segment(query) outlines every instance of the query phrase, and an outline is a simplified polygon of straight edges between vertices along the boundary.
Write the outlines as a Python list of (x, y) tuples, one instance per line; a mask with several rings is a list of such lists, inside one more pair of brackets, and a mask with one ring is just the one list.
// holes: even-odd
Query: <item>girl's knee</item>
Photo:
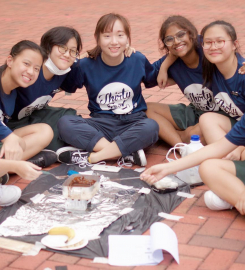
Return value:
[(148, 139), (152, 141), (152, 143), (153, 143), (157, 141), (158, 139), (159, 130), (159, 126), (157, 122), (155, 120), (151, 119), (147, 118), (149, 119), (146, 119), (144, 127), (142, 131), (142, 135), (150, 138)]
[(72, 115), (65, 115), (63, 116), (59, 119), (57, 123), (57, 127), (59, 131), (59, 133), (63, 133), (63, 132), (67, 133), (67, 131), (71, 129), (72, 121), (74, 118), (74, 116)]
[(209, 180), (211, 181), (214, 179), (211, 176), (212, 172), (215, 171), (215, 160), (211, 159), (209, 160), (207, 160), (201, 163), (201, 165), (199, 167), (199, 173), (201, 178), (205, 184), (208, 184)]
[(51, 142), (54, 136), (54, 133), (52, 128), (47, 124), (43, 124), (42, 128), (41, 126), (42, 130), (42, 135), (45, 140), (46, 138), (46, 144), (47, 144), (46, 146)]
[(212, 120), (213, 113), (209, 112), (207, 113), (205, 113), (200, 116), (199, 120), (199, 124), (201, 129), (207, 125), (207, 124), (209, 125), (211, 120)]
[(147, 120), (147, 125), (148, 129), (152, 130), (153, 131), (157, 132), (158, 135), (159, 131), (159, 126), (157, 122), (155, 120), (151, 119), (147, 119), (148, 121)]
[(40, 124), (40, 129), (42, 130), (42, 134), (46, 134), (46, 136), (48, 136), (53, 137), (54, 133), (53, 130), (50, 125), (46, 124)]

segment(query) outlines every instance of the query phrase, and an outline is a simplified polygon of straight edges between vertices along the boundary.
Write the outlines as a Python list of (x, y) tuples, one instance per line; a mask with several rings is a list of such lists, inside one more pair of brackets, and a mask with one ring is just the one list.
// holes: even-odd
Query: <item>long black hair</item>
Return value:
[[(206, 31), (210, 28), (217, 25), (222, 26), (223, 28), (230, 37), (233, 42), (235, 42), (237, 39), (237, 35), (234, 27), (229, 23), (222, 20), (219, 20), (212, 22), (204, 27), (201, 31), (201, 34), (203, 38), (204, 36)], [(217, 67), (216, 66), (216, 65), (208, 61), (208, 60), (204, 55), (202, 63), (203, 71), (203, 78), (204, 82), (203, 83), (203, 87), (209, 87), (212, 83), (213, 74)]]

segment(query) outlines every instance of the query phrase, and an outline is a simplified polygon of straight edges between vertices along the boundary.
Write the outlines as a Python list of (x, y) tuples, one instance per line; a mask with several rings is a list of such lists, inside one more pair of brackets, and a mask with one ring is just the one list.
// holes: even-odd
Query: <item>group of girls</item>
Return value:
[[(89, 57), (76, 61), (82, 48), (81, 38), (75, 29), (64, 27), (56, 27), (44, 34), (41, 40), (41, 47), (49, 57), (39, 67), (36, 77), (27, 84), (11, 84), (11, 91), (17, 92), (16, 102), (8, 116), (3, 108), (3, 119), (8, 119), (13, 115), (6, 128), (11, 136), (25, 137), (18, 130), (42, 125), (41, 130), (47, 129), (52, 135), (35, 139), (37, 148), (40, 142), (42, 149), (48, 145), (48, 149), (56, 151), (59, 162), (86, 164), (99, 162), (103, 160), (121, 157), (142, 166), (147, 165), (143, 149), (155, 143), (159, 136), (171, 145), (189, 140), (191, 134), (199, 134), (207, 144), (214, 143), (201, 150), (205, 154), (194, 154), (172, 163), (153, 166), (142, 174), (142, 179), (151, 183), (172, 172), (196, 165), (209, 158), (221, 158), (227, 154), (227, 158), (240, 160), (243, 155), (242, 123), (244, 106), (242, 93), (244, 76), (239, 74), (238, 70), (242, 65), (243, 60), (237, 52), (237, 40), (234, 29), (230, 24), (222, 21), (215, 22), (202, 29), (202, 37), (198, 36), (197, 30), (188, 20), (181, 16), (170, 16), (163, 24), (160, 31), (161, 48), (169, 53), (151, 65), (146, 57), (138, 52), (126, 58), (124, 54), (125, 50), (131, 43), (130, 26), (127, 20), (121, 15), (111, 13), (101, 17), (97, 24), (94, 35), (98, 46), (88, 52)], [(176, 83), (191, 103), (188, 107), (183, 104), (171, 105), (145, 103), (142, 93), (141, 82), (147, 87), (157, 86), (157, 75), (159, 83), (165, 86), (167, 69), (169, 78), (166, 83)], [(89, 100), (90, 118), (85, 119), (76, 115), (76, 110), (49, 107), (48, 103), (60, 89), (73, 93), (84, 85), (86, 88)], [(201, 165), (200, 170), (203, 181), (215, 192), (211, 195), (220, 197), (240, 210), (241, 200), (234, 202), (230, 197), (241, 198), (230, 191), (228, 199), (222, 192), (226, 187), (221, 188), (226, 178), (220, 177), (221, 181), (216, 181), (216, 177), (206, 177), (204, 167), (207, 162)], [(241, 161), (217, 160), (214, 164), (222, 171), (224, 167), (238, 180), (240, 192), (243, 185)], [(27, 159), (38, 152), (32, 149), (32, 153), (23, 157), (11, 156), (15, 159)], [(3, 139), (2, 153), (8, 160)], [(20, 141), (18, 149), (29, 149), (29, 145), (22, 146)], [(13, 56), (14, 61), (19, 60), (20, 54)], [(8, 64), (7, 69), (12, 71), (14, 78), (16, 74)], [(2, 74), (1, 83), (4, 84), (3, 76), (6, 72)], [(216, 144), (225, 146), (217, 149)], [(3, 86), (2, 92), (8, 94)], [(223, 162), (231, 164), (222, 166)], [(6, 101), (1, 97), (2, 103)]]
[[(208, 102), (207, 105), (211, 105), (214, 100), (214, 106), (208, 106), (200, 112), (196, 113), (198, 108), (195, 103), (198, 98), (198, 91), (196, 97), (192, 90), (198, 87), (197, 81), (192, 81), (194, 87), (187, 86), (182, 93), (192, 102), (188, 107), (182, 104), (174, 105), (170, 105), (150, 104), (147, 115), (157, 121), (161, 127), (164, 122), (175, 131), (176, 139), (171, 138), (167, 134), (160, 135), (173, 145), (177, 142), (181, 141), (187, 134), (182, 133), (198, 133), (203, 136), (203, 139), (208, 145), (200, 150), (176, 161), (151, 167), (141, 175), (141, 179), (146, 181), (150, 184), (152, 184), (169, 174), (189, 168), (201, 164), (199, 170), (200, 175), (203, 181), (210, 189), (204, 196), (205, 203), (211, 210), (220, 210), (229, 209), (235, 206), (241, 214), (245, 215), (245, 171), (244, 167), (245, 163), (245, 155), (244, 151), (245, 141), (245, 119), (244, 115), (245, 107), (245, 77), (238, 70), (243, 67), (244, 60), (238, 51), (238, 43), (235, 30), (231, 24), (223, 21), (215, 21), (204, 27), (201, 32), (202, 39), (202, 45), (201, 56), (191, 56), (189, 60), (197, 59), (196, 64), (191, 67), (189, 62), (183, 56), (187, 55), (186, 51), (182, 54), (180, 53), (181, 49), (188, 45), (191, 37), (180, 36), (180, 31), (189, 31), (182, 25), (172, 22), (171, 26), (166, 30), (167, 36), (163, 35), (163, 41), (173, 55), (179, 57), (170, 68), (168, 73), (171, 78), (174, 78), (182, 91), (181, 84), (174, 77), (174, 68), (178, 66), (182, 66), (180, 75), (193, 69), (193, 74), (200, 69), (204, 79), (199, 82), (203, 85), (200, 97)], [(193, 115), (194, 122), (189, 124), (189, 114)], [(176, 112), (175, 107), (182, 106), (182, 110)], [(172, 43), (172, 47), (169, 41), (169, 33), (171, 33)], [(209, 95), (205, 94), (206, 89), (211, 88)], [(183, 128), (183, 121), (186, 125), (186, 130), (182, 132)], [(198, 67), (202, 56), (202, 66)], [(213, 107), (213, 110), (207, 110), (208, 107)], [(165, 80), (164, 74), (160, 80)], [(215, 111), (205, 113), (203, 111)]]
[[(17, 173), (24, 178), (31, 180), (37, 178), (41, 173), (40, 171), (42, 167), (47, 167), (57, 161), (57, 156), (54, 150), (65, 145), (58, 137), (57, 122), (60, 117), (65, 114), (76, 114), (76, 111), (72, 109), (56, 108), (49, 107), (47, 104), (58, 91), (60, 86), (82, 48), (81, 38), (78, 32), (72, 28), (66, 27), (56, 27), (45, 33), (42, 37), (40, 46), (30, 41), (25, 40), (18, 43), (13, 47), (8, 57), (5, 65), (1, 67), (0, 101), (1, 122), (0, 120), (1, 150), (1, 161), (0, 172), (2, 185), (0, 187), (0, 206), (8, 206), (18, 200), (21, 194), (20, 189), (15, 186), (3, 186), (8, 180), (8, 171)], [(31, 162), (19, 161), (21, 160), (27, 160)]]

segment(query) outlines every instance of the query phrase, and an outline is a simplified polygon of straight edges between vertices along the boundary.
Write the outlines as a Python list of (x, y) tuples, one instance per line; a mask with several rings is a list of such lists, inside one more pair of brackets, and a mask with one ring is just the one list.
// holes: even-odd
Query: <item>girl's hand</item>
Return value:
[(21, 177), (28, 180), (33, 180), (40, 176), (43, 173), (39, 170), (42, 170), (42, 168), (29, 162), (25, 161), (16, 161), (14, 165), (13, 166), (13, 171)]
[(89, 58), (89, 54), (86, 52), (82, 54), (81, 54), (79, 58), (79, 59), (88, 58)]
[(243, 62), (243, 66), (238, 70), (238, 73), (243, 75), (244, 73), (245, 75), (245, 62)]
[(160, 164), (151, 167), (145, 171), (140, 175), (140, 179), (146, 182), (151, 185), (160, 180), (167, 175), (167, 173), (165, 169), (165, 164)]
[(241, 215), (245, 215), (245, 191), (243, 191), (239, 197), (239, 198), (235, 206), (238, 211), (239, 211)]
[(135, 48), (131, 47), (132, 46), (127, 46), (124, 52), (125, 57), (129, 57), (133, 54), (131, 53), (134, 53), (136, 52)]
[(160, 89), (163, 89), (168, 86), (167, 81), (168, 83), (168, 75), (166, 70), (160, 69), (157, 79), (157, 82)]
[(23, 155), (23, 152), (25, 148), (25, 143), (23, 139), (13, 133), (12, 133), (4, 139), (2, 140), (3, 144), (3, 145), (0, 152), (0, 158), (5, 157), (5, 159), (10, 160), (21, 160)]
[(238, 147), (222, 159), (229, 160), (241, 160), (241, 155), (244, 150), (244, 146), (240, 146)]

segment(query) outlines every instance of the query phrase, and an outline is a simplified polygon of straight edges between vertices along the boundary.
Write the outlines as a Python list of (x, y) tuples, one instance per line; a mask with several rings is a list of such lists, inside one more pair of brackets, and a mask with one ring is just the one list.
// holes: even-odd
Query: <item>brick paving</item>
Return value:
[[(169, 1), (153, 0), (136, 0), (132, 1), (126, 0), (106, 0), (102, 1), (76, 0), (71, 1), (59, 0), (40, 1), (34, 0), (0, 0), (0, 62), (3, 63), (11, 47), (21, 39), (30, 39), (39, 43), (41, 35), (52, 27), (60, 25), (67, 25), (75, 27), (81, 34), (83, 42), (83, 51), (94, 46), (93, 32), (97, 21), (101, 15), (110, 12), (117, 12), (123, 14), (129, 19), (132, 29), (132, 46), (146, 55), (150, 61), (156, 61), (161, 55), (158, 50), (157, 42), (158, 32), (163, 19), (170, 15), (179, 14), (187, 17), (194, 23), (199, 31), (205, 24), (217, 19), (223, 19), (232, 23), (236, 28), (242, 52), (245, 52), (245, 27), (244, 23), (245, 11), (244, 0), (218, 0), (214, 1), (174, 0)], [(100, 264), (93, 264), (91, 260), (72, 256), (63, 255), (43, 250), (36, 257), (24, 257), (19, 253), (0, 248), (0, 269), (10, 270), (19, 269), (35, 269), (42, 270), (46, 267), (53, 269), (57, 266), (68, 266), (68, 270), (93, 269), (132, 269), (143, 270), (147, 269), (188, 270), (241, 270), (245, 269), (245, 218), (235, 210), (218, 212), (209, 210), (204, 206), (203, 195), (207, 188), (203, 186), (191, 190), (195, 197), (191, 199), (187, 199), (172, 212), (185, 217), (178, 222), (164, 221), (176, 232), (179, 242), (180, 265), (177, 265), (169, 254), (164, 254), (165, 260), (156, 266), (116, 267)], [(51, 104), (58, 107), (71, 107), (77, 109), (78, 113), (88, 117), (86, 90), (80, 88), (76, 93), (69, 96), (60, 93), (55, 96)], [(158, 87), (142, 91), (146, 100), (164, 103), (171, 103), (186, 102), (178, 87), (174, 86), (161, 91)], [(165, 156), (169, 147), (162, 142), (158, 142), (155, 146), (147, 151), (148, 166), (165, 161)], [(9, 183), (16, 185), (23, 189), (29, 182), (17, 176), (12, 176)]]

